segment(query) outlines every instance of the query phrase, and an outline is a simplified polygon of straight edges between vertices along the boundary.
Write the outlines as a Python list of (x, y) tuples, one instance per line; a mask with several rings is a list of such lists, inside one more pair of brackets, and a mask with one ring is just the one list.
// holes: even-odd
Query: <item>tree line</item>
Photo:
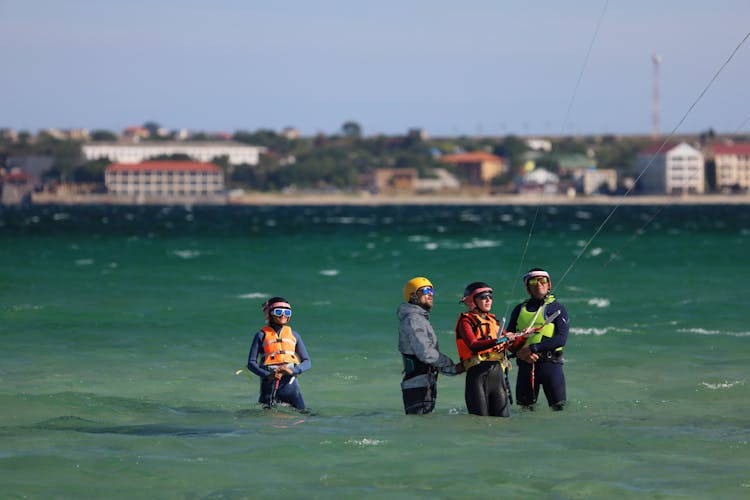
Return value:
[[(460, 178), (461, 174), (440, 160), (440, 155), (470, 151), (485, 151), (504, 158), (508, 163), (510, 172), (492, 181), (496, 184), (509, 183), (522, 172), (531, 151), (525, 139), (514, 135), (499, 137), (476, 137), (462, 136), (425, 139), (418, 132), (395, 136), (381, 135), (365, 138), (358, 123), (350, 121), (342, 124), (341, 133), (293, 139), (272, 130), (236, 131), (232, 137), (233, 141), (266, 148), (268, 153), (261, 155), (259, 165), (229, 165), (226, 158), (216, 158), (214, 162), (224, 168), (227, 187), (264, 191), (277, 191), (285, 188), (346, 190), (358, 187), (361, 175), (379, 168), (414, 168), (422, 178), (434, 177), (435, 168), (447, 168)], [(86, 161), (82, 154), (83, 141), (61, 139), (43, 132), (33, 137), (27, 133), (20, 133), (16, 141), (0, 137), (0, 157), (42, 155), (54, 157), (53, 167), (44, 175), (47, 179), (65, 182), (104, 183), (104, 169), (111, 163), (106, 160)], [(595, 161), (597, 168), (617, 169), (618, 177), (636, 174), (633, 170), (637, 153), (653, 141), (647, 137), (603, 135), (574, 137), (550, 137), (551, 151), (547, 153), (535, 153), (535, 165), (560, 174), (559, 159), (560, 155), (585, 155)], [(95, 130), (90, 133), (90, 141), (111, 141), (117, 139), (117, 134), (104, 130)], [(210, 135), (198, 133), (189, 140), (211, 140)], [(713, 137), (713, 131), (696, 138)], [(157, 159), (188, 159), (182, 157), (156, 158)], [(157, 124), (148, 122), (156, 130)], [(160, 140), (172, 138), (160, 136)]]

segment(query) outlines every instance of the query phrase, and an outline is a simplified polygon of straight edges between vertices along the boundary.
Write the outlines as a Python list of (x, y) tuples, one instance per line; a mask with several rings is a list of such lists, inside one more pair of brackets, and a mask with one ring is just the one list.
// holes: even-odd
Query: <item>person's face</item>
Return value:
[(419, 289), (415, 292), (418, 299), (418, 304), (427, 309), (431, 309), (433, 305), (434, 291), (434, 287), (427, 286)]
[(476, 306), (480, 311), (484, 313), (488, 313), (491, 309), (493, 301), (493, 291), (487, 291), (477, 294), (474, 298), (474, 302)]
[(291, 310), (287, 308), (274, 308), (271, 312), (271, 317), (273, 321), (277, 324), (283, 325), (289, 322), (291, 317)]
[(535, 299), (540, 300), (544, 298), (550, 289), (550, 283), (548, 277), (538, 277), (536, 278), (530, 278), (527, 282), (527, 289), (530, 295)]

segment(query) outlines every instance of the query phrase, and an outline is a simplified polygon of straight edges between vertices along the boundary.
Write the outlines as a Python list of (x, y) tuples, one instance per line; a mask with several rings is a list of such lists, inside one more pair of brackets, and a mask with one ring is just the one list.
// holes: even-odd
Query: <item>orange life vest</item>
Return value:
[(475, 353), (471, 351), (461, 336), (458, 327), (464, 317), (468, 319), (477, 338), (481, 340), (492, 339), (497, 339), (500, 326), (498, 321), (494, 314), (489, 313), (484, 317), (474, 313), (461, 313), (456, 324), (456, 343), (459, 356), (465, 367), (467, 368), (486, 360), (501, 360), (505, 357), (496, 346)]
[(263, 356), (262, 365), (271, 365), (292, 363), (299, 364), (299, 360), (296, 354), (296, 340), (290, 327), (285, 325), (281, 329), (278, 334), (274, 329), (269, 326), (265, 326), (261, 329), (264, 333), (263, 344)]

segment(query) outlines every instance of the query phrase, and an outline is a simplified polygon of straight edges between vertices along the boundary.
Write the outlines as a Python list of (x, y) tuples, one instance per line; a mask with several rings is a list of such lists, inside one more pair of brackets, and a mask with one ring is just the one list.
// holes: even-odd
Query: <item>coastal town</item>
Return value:
[(220, 133), (168, 131), (151, 121), (119, 132), (47, 129), (35, 134), (0, 128), (0, 185), (2, 205), (45, 204), (188, 204), (451, 203), (613, 203), (616, 198), (638, 203), (657, 200), (703, 202), (746, 203), (750, 186), (750, 136), (718, 135), (711, 130), (702, 133), (667, 137), (646, 136), (516, 137), (429, 137), (423, 129), (408, 130), (404, 135), (364, 137), (359, 123), (346, 121), (338, 134), (303, 137), (292, 126), (279, 131)]

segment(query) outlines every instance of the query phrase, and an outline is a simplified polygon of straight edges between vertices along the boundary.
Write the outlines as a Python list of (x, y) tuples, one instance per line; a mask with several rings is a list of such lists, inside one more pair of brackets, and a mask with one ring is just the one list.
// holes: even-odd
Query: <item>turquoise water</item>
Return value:
[[(0, 370), (0, 497), (42, 498), (293, 498), (477, 498), (532, 495), (542, 498), (746, 498), (750, 493), (750, 409), (745, 286), (750, 239), (750, 206), (666, 207), (525, 207), (431, 207), (216, 207), (212, 208), (46, 207), (0, 210), (0, 331), (4, 355)], [(462, 289), (471, 280), (489, 281), (496, 289), (495, 312), (501, 315), (523, 297), (518, 274), (537, 264), (551, 270), (556, 294), (570, 312), (572, 327), (566, 354), (569, 407), (557, 414), (542, 406), (532, 414), (513, 409), (510, 420), (468, 416), (463, 401), (463, 377), (440, 377), (437, 410), (426, 418), (402, 415), (395, 312), (405, 280), (426, 274), (438, 288), (433, 319), (443, 350), (456, 358), (452, 333)], [(256, 404), (258, 383), (234, 372), (244, 365), (251, 338), (263, 322), (259, 304), (276, 293), (287, 297), (295, 307), (292, 325), (304, 336), (314, 366), (299, 378), (311, 414), (261, 410)]]

